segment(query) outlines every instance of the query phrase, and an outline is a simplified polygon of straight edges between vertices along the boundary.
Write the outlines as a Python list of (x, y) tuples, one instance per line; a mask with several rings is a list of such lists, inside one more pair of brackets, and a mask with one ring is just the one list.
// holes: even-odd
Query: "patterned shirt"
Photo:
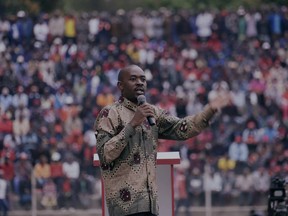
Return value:
[(156, 125), (150, 126), (147, 120), (142, 123), (143, 124), (134, 128), (128, 123), (133, 119), (137, 105), (122, 97), (118, 101), (113, 104), (102, 109), (95, 122), (95, 133), (97, 140), (97, 152), (99, 155), (101, 170), (105, 190), (106, 200), (110, 216), (120, 216), (149, 211), (157, 216), (159, 212), (157, 197), (156, 174), (156, 161), (158, 138), (163, 139), (184, 140), (192, 137), (198, 134), (209, 125), (209, 121), (215, 112), (209, 105), (205, 107), (203, 112), (193, 116), (188, 116), (181, 119), (177, 117), (169, 115), (166, 111), (154, 106)]

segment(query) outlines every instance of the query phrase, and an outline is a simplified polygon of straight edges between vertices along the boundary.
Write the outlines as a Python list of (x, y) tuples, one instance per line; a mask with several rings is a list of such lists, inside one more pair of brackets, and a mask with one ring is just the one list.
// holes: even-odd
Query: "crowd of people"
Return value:
[[(234, 200), (234, 204), (244, 205), (265, 204), (271, 178), (277, 176), (287, 179), (288, 175), (288, 81), (288, 7), (266, 6), (253, 11), (241, 7), (237, 10), (183, 10), (175, 11), (162, 8), (156, 11), (137, 9), (130, 11), (75, 13), (63, 13), (59, 11), (50, 14), (42, 13), (37, 16), (30, 15), (23, 11), (0, 17), (0, 139), (2, 178), (8, 182), (9, 194), (17, 196), (22, 208), (30, 208), (31, 200), (31, 178), (32, 172), (36, 179), (36, 187), (43, 195), (40, 202), (44, 208), (90, 207), (91, 203), (82, 197), (98, 196), (99, 170), (92, 165), (96, 142), (93, 127), (96, 116), (101, 109), (120, 97), (116, 86), (119, 69), (130, 64), (136, 64), (145, 70), (148, 84), (147, 101), (158, 106), (179, 117), (195, 114), (200, 111), (207, 102), (222, 93), (230, 92), (232, 100), (230, 105), (219, 113), (210, 127), (198, 136), (185, 142), (167, 141), (159, 141), (159, 151), (181, 151), (182, 164), (176, 168), (175, 179), (175, 193), (178, 207), (184, 205), (204, 204), (204, 191), (209, 188), (212, 192), (212, 200), (214, 205), (225, 205)], [(208, 175), (204, 179), (204, 168), (207, 164), (211, 167)], [(264, 200), (259, 200), (259, 193)]]

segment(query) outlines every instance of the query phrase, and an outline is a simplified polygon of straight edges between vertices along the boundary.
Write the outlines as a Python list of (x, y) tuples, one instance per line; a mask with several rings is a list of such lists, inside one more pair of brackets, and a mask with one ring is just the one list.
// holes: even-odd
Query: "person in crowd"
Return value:
[(247, 161), (248, 160), (249, 152), (247, 144), (242, 141), (242, 137), (240, 134), (236, 134), (234, 141), (229, 147), (228, 152), (229, 158), (235, 161), (236, 161), (236, 169), (241, 171)]
[(59, 10), (56, 10), (53, 15), (49, 20), (48, 27), (49, 27), (49, 31), (51, 39), (49, 40), (53, 41), (56, 37), (62, 38), (64, 34), (64, 31), (65, 21)]
[(76, 20), (73, 14), (71, 13), (70, 13), (66, 15), (64, 21), (64, 38), (67, 43), (69, 40), (73, 41), (74, 44), (76, 41), (77, 32), (76, 31)]
[(118, 81), (117, 85), (121, 93), (120, 99), (113, 104), (102, 109), (97, 118), (95, 125), (95, 133), (97, 140), (97, 150), (99, 155), (103, 179), (106, 192), (106, 199), (110, 215), (159, 215), (158, 208), (156, 177), (156, 164), (157, 142), (157, 138), (169, 139), (184, 140), (197, 135), (204, 129), (209, 126), (209, 121), (217, 111), (228, 104), (230, 99), (227, 95), (222, 95), (208, 104), (201, 113), (191, 116), (180, 118), (168, 115), (165, 111), (140, 100), (139, 96), (145, 99), (145, 93), (147, 86), (145, 74), (143, 70), (137, 65), (131, 65), (121, 69), (118, 76)]
[(222, 177), (219, 172), (213, 169), (212, 169), (208, 171), (206, 178), (204, 178), (204, 189), (205, 191), (209, 191), (211, 192), (212, 206), (219, 205), (221, 198), (221, 194), (223, 182)]
[(251, 151), (255, 151), (258, 145), (260, 140), (260, 136), (259, 131), (256, 124), (255, 120), (251, 119), (247, 121), (246, 127), (243, 131), (242, 135), (243, 143), (244, 141), (247, 145), (249, 150)]
[(44, 21), (44, 17), (40, 17), (37, 23), (34, 25), (33, 32), (35, 36), (35, 39), (40, 42), (45, 43), (47, 40), (49, 33), (49, 29), (48, 24)]
[(56, 185), (51, 178), (47, 178), (42, 188), (42, 194), (41, 203), (44, 208), (48, 209), (55, 208), (57, 205), (57, 192)]
[(13, 98), (8, 87), (3, 87), (1, 92), (0, 99), (0, 105), (2, 110), (5, 111), (12, 105)]
[(192, 173), (188, 175), (187, 180), (187, 190), (189, 194), (189, 201), (193, 206), (198, 205), (202, 206), (204, 202), (204, 178), (202, 174), (200, 169), (198, 167), (194, 167), (190, 172)]
[(226, 172), (232, 170), (234, 170), (236, 166), (236, 161), (230, 158), (229, 157), (227, 152), (226, 154), (225, 154), (219, 158), (217, 164), (217, 168), (221, 171)]
[(246, 205), (251, 205), (253, 201), (253, 191), (254, 181), (253, 176), (249, 168), (245, 168), (242, 173), (237, 176), (236, 179), (235, 186), (237, 190), (238, 188), (239, 194), (239, 203), (241, 206)]
[(19, 202), (21, 206), (25, 209), (29, 209), (31, 206), (32, 195), (31, 184), (31, 180), (32, 170), (33, 168), (28, 156), (25, 152), (21, 152), (18, 160), (15, 164), (15, 176), (13, 184), (14, 188), (16, 194), (19, 195)]
[(13, 133), (17, 136), (21, 138), (24, 136), (26, 136), (30, 130), (30, 123), (29, 119), (25, 118), (24, 115), (22, 115), (20, 114), (18, 119), (15, 119), (13, 122)]
[(197, 36), (198, 36), (200, 41), (207, 41), (212, 34), (212, 26), (214, 17), (213, 16), (210, 12), (202, 9), (198, 15), (196, 17), (195, 23), (197, 27)]
[(0, 169), (3, 170), (3, 178), (7, 181), (9, 190), (10, 191), (12, 190), (13, 192), (13, 181), (15, 174), (14, 168), (13, 157), (11, 158), (10, 159), (7, 155), (4, 159), (3, 163), (0, 165)]
[(254, 200), (253, 198), (254, 203), (252, 204), (258, 205), (262, 203), (265, 198), (269, 196), (268, 192), (270, 187), (270, 181), (271, 179), (269, 175), (267, 169), (266, 171), (265, 167), (262, 166), (252, 173), (254, 181), (254, 189), (255, 187)]
[(187, 189), (187, 176), (185, 172), (186, 171), (184, 168), (180, 167), (177, 170), (176, 168), (175, 182), (175, 186), (174, 184), (175, 190), (175, 203), (176, 201), (175, 215), (178, 215), (180, 207), (182, 206), (186, 209), (184, 210), (186, 215), (187, 216), (189, 215), (189, 197)]
[[(70, 153), (69, 152), (66, 156), (66, 160), (63, 163), (62, 167), (64, 176), (65, 176), (63, 184), (67, 186), (67, 191), (71, 192), (67, 194), (69, 194), (70, 205), (74, 206), (73, 207), (73, 208), (78, 207), (79, 201), (78, 190), (79, 192), (79, 185), (80, 169), (80, 165), (79, 163), (74, 156)], [(68, 189), (69, 188), (70, 188), (69, 191)]]
[(56, 186), (57, 191), (60, 192), (60, 191), (64, 177), (63, 170), (63, 163), (61, 159), (61, 154), (58, 152), (56, 151), (52, 153), (51, 158), (50, 168), (51, 176), (50, 178), (53, 180)]
[(34, 175), (36, 179), (37, 188), (41, 188), (41, 190), (47, 181), (51, 176), (51, 172), (50, 165), (46, 156), (45, 155), (41, 155), (39, 159), (39, 160), (34, 167)]
[(17, 108), (21, 106), (22, 105), (23, 107), (27, 107), (28, 105), (28, 96), (24, 91), (24, 87), (21, 85), (20, 84), (17, 88), (16, 92), (13, 96), (12, 101), (14, 107)]
[(231, 170), (227, 170), (229, 171), (222, 171), (221, 175), (222, 179), (222, 184), (223, 190), (222, 188), (220, 199), (218, 203), (222, 206), (225, 205), (229, 205), (234, 204), (233, 201), (234, 196), (235, 192), (235, 183), (236, 179), (235, 172)]
[(0, 208), (1, 216), (7, 216), (8, 214), (9, 207), (8, 200), (8, 191), (9, 185), (7, 181), (4, 177), (4, 171), (2, 170), (0, 170)]
[(88, 174), (84, 171), (80, 173), (79, 182), (79, 189), (78, 191), (79, 195), (80, 207), (84, 209), (86, 209), (90, 207), (92, 203), (91, 196), (89, 195), (93, 194), (93, 189), (92, 184), (95, 183), (91, 181), (91, 179)]

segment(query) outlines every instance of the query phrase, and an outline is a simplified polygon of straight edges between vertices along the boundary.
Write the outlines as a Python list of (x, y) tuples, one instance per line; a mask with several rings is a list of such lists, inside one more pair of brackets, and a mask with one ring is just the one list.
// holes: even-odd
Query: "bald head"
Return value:
[(139, 66), (135, 65), (129, 65), (129, 66), (122, 68), (119, 72), (118, 77), (118, 81), (123, 81), (124, 77), (128, 75), (126, 74), (130, 74), (132, 70), (142, 70)]

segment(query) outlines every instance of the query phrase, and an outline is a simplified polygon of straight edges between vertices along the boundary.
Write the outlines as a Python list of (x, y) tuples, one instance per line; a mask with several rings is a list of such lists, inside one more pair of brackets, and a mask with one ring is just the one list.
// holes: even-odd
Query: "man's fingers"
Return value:
[(139, 110), (142, 114), (143, 115), (146, 117), (149, 116), (154, 116), (154, 111), (152, 107), (150, 107), (152, 106), (148, 104), (144, 104), (138, 107)]
[(146, 109), (148, 110), (144, 110), (143, 109), (142, 114), (147, 117), (148, 116), (154, 116), (154, 112), (152, 110)]

